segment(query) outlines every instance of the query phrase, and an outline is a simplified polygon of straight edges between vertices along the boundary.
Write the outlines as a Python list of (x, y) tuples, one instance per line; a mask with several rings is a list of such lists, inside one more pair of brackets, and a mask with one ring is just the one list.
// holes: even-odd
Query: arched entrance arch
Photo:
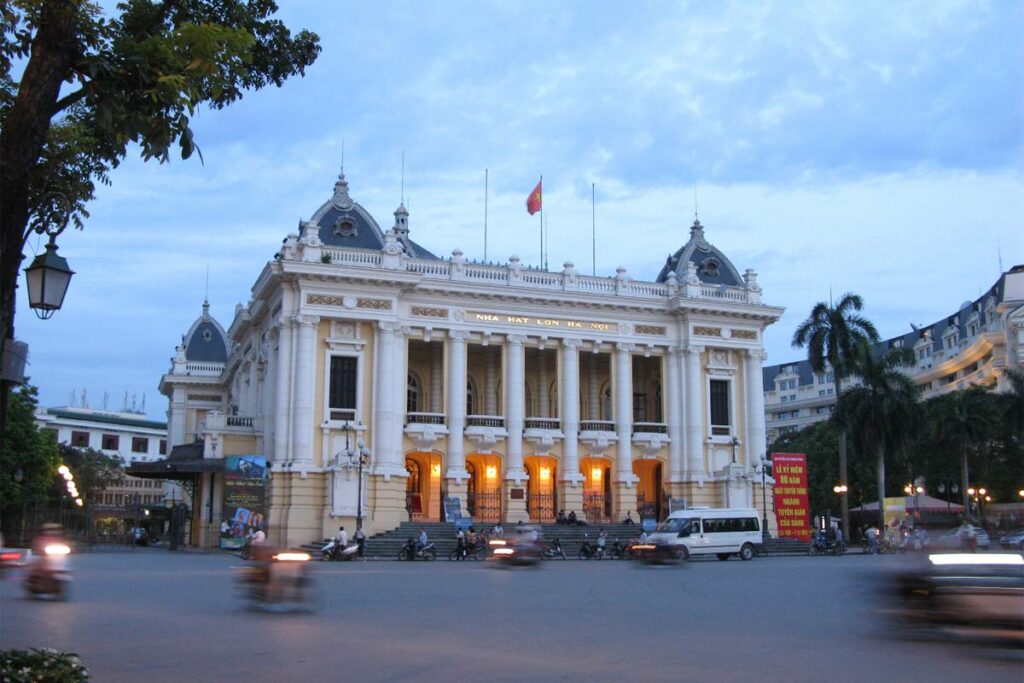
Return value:
[(611, 523), (613, 506), (612, 485), (612, 459), (601, 456), (591, 456), (580, 459), (580, 471), (584, 478), (583, 511), (589, 523)]
[(441, 485), (442, 481), (441, 454), (434, 452), (411, 452), (406, 454), (406, 469), (409, 474), (406, 481), (406, 507), (410, 520), (418, 520), (441, 521), (442, 505)]
[(529, 476), (527, 484), (527, 509), (530, 521), (546, 523), (554, 523), (558, 507), (556, 483), (557, 479), (557, 459), (549, 455), (532, 455), (524, 457), (524, 465)]
[(667, 502), (663, 483), (664, 464), (660, 459), (650, 458), (633, 461), (632, 470), (638, 479), (636, 483), (637, 497), (637, 511), (642, 519), (651, 518), (661, 522), (667, 514)]
[(501, 505), (502, 501), (501, 488), (502, 466), (501, 457), (496, 454), (473, 453), (466, 456), (466, 469), (469, 476), (467, 483), (467, 510), (475, 522), (498, 523), (501, 519)]

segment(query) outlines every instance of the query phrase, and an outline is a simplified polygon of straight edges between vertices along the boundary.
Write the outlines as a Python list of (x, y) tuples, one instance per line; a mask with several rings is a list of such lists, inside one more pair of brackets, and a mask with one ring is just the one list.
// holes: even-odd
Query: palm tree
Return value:
[(906, 447), (911, 440), (919, 418), (920, 407), (917, 401), (917, 387), (900, 369), (914, 364), (914, 355), (910, 350), (893, 348), (880, 355), (873, 353), (868, 343), (864, 342), (858, 346), (856, 353), (847, 369), (853, 371), (860, 379), (859, 385), (847, 390), (837, 417), (839, 422), (853, 434), (863, 454), (874, 453), (877, 459), (877, 479), (880, 521), (884, 529), (885, 469), (885, 457)]
[(968, 491), (970, 485), (969, 466), (969, 455), (978, 453), (986, 443), (991, 440), (997, 419), (992, 409), (991, 397), (985, 388), (978, 386), (961, 391), (957, 391), (937, 399), (938, 405), (937, 435), (941, 441), (960, 456), (961, 486), (965, 515), (970, 511), (970, 497)]
[[(859, 344), (866, 341), (877, 342), (880, 336), (873, 324), (859, 313), (863, 306), (861, 296), (851, 293), (845, 293), (836, 304), (820, 302), (815, 305), (807, 319), (798, 326), (793, 336), (792, 345), (797, 348), (807, 347), (809, 363), (814, 372), (822, 374), (831, 366), (834, 377), (837, 409), (842, 405), (842, 380), (849, 376), (849, 366)], [(839, 477), (842, 484), (848, 484), (846, 431), (841, 427), (839, 434)], [(841, 496), (841, 519), (845, 538), (849, 538), (849, 510), (847, 494)]]

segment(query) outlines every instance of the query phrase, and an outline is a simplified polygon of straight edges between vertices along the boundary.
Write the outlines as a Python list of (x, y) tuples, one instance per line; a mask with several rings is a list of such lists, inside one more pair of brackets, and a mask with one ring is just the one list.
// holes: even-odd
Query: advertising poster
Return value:
[(886, 527), (898, 527), (901, 521), (904, 519), (906, 511), (906, 497), (888, 497), (883, 499), (884, 507), (883, 512), (884, 520)]
[(772, 465), (772, 473), (775, 480), (774, 495), (774, 505), (778, 528), (779, 538), (793, 538), (808, 542), (811, 536), (809, 506), (807, 486), (807, 466), (805, 454), (773, 453), (771, 457)]
[(246, 534), (260, 527), (266, 530), (265, 505), (265, 496), (267, 472), (267, 462), (265, 456), (249, 455), (225, 457), (225, 465), (223, 495), (223, 508), (220, 539), (220, 548), (236, 549), (244, 546)]

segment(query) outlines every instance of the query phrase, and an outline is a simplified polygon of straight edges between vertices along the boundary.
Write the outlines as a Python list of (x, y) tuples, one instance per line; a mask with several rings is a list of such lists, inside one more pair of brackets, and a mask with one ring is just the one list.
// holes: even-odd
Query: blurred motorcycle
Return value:
[(25, 577), (25, 589), (29, 596), (33, 597), (48, 596), (57, 599), (66, 598), (70, 586), (71, 574), (68, 558), (71, 552), (70, 546), (61, 542), (52, 542), (45, 545), (41, 554), (34, 556), (28, 567), (27, 573)]

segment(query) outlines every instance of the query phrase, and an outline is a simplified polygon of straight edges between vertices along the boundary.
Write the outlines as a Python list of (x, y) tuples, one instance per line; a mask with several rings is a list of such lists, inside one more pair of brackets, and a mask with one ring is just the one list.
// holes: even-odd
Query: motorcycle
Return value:
[(813, 556), (826, 554), (830, 554), (838, 556), (845, 552), (845, 546), (843, 542), (835, 538), (829, 539), (823, 534), (815, 534), (808, 552), (809, 555)]
[(64, 543), (54, 542), (46, 545), (41, 556), (33, 558), (25, 578), (25, 590), (31, 597), (44, 596), (50, 596), (56, 599), (62, 599), (66, 597), (70, 585), (71, 573), (69, 568), (68, 557), (70, 553), (70, 547)]
[(559, 539), (555, 538), (549, 543), (541, 543), (538, 545), (543, 559), (552, 559), (559, 558), (565, 561), (567, 558), (561, 546)]
[(359, 546), (355, 543), (349, 544), (343, 547), (337, 542), (337, 539), (331, 539), (321, 550), (321, 560), (326, 561), (350, 561), (356, 558), (358, 554)]
[(455, 548), (449, 553), (448, 558), (451, 561), (468, 559), (477, 560), (483, 560), (486, 555), (487, 545), (482, 540), (472, 544), (465, 544), (464, 546)]
[(240, 581), (243, 591), (243, 596), (248, 602), (249, 608), (263, 608), (280, 607), (302, 609), (307, 604), (311, 583), (308, 573), (308, 562), (312, 559), (309, 553), (298, 551), (282, 551), (270, 554), (269, 559), (241, 568)]
[(500, 566), (532, 566), (537, 564), (542, 557), (541, 547), (534, 541), (525, 538), (521, 538), (516, 540), (494, 539), (489, 542), (492, 549), (492, 559)]
[(584, 534), (584, 539), (578, 553), (578, 559), (583, 560), (595, 559), (599, 560), (603, 559), (607, 553), (613, 559), (619, 559), (621, 556), (621, 549), (619, 549), (619, 556), (615, 556), (615, 548), (619, 546), (617, 540), (611, 551), (600, 545), (591, 542), (587, 534)]
[(419, 559), (427, 560), (431, 561), (436, 559), (437, 553), (436, 547), (433, 542), (429, 542), (421, 548), (417, 548), (417, 542), (413, 539), (409, 539), (405, 545), (399, 552), (397, 558), (399, 560), (406, 560), (413, 561)]

